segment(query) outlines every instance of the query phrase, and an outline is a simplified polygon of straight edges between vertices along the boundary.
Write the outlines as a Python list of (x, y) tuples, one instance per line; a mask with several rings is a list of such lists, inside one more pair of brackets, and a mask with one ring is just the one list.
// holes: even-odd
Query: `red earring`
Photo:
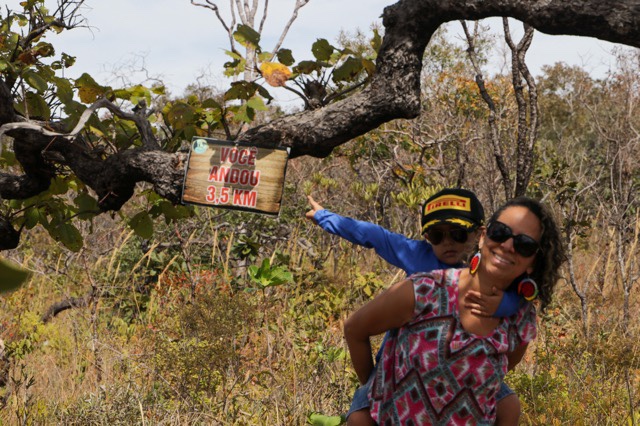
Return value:
[(475, 275), (478, 269), (480, 262), (481, 258), (481, 254), (479, 250), (471, 259), (469, 265), (469, 271), (471, 275)]
[(537, 297), (538, 293), (538, 288), (536, 283), (531, 277), (527, 277), (523, 279), (518, 283), (517, 292), (518, 294), (528, 301), (533, 301)]

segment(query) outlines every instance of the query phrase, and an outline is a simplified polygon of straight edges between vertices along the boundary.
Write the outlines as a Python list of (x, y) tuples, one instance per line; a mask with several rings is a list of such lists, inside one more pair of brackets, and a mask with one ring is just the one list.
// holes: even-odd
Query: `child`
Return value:
[[(307, 197), (312, 208), (305, 214), (306, 218), (313, 221), (326, 231), (339, 236), (355, 244), (374, 249), (378, 255), (394, 266), (404, 270), (407, 275), (417, 273), (463, 266), (463, 261), (472, 250), (482, 229), (484, 218), (484, 209), (474, 193), (464, 189), (448, 188), (440, 191), (427, 199), (422, 208), (421, 232), (426, 239), (414, 240), (399, 234), (391, 232), (377, 225), (344, 217), (326, 210), (310, 196)], [(494, 291), (494, 295), (482, 295), (476, 292), (470, 292), (465, 302), (474, 314), (484, 315), (491, 314), (495, 317), (504, 317), (512, 315), (517, 312), (520, 305), (520, 297), (513, 291), (500, 292)], [(506, 424), (516, 424), (520, 413), (520, 406), (518, 398), (504, 383), (498, 397), (498, 419)], [(368, 407), (367, 388), (363, 385), (356, 392), (348, 415)], [(379, 360), (379, 352), (375, 360)]]

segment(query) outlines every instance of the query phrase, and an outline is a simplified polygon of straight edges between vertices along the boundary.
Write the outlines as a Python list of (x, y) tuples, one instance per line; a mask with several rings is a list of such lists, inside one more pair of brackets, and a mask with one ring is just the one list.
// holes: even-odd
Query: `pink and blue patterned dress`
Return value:
[(461, 269), (450, 269), (412, 275), (409, 279), (413, 280), (415, 299), (414, 319), (393, 333), (385, 345), (381, 363), (377, 367), (369, 395), (372, 417), (380, 425), (494, 425), (496, 414), (496, 394), (507, 371), (507, 353), (534, 339), (537, 333), (535, 307), (530, 303), (524, 304), (515, 315), (502, 319), (494, 332), (487, 336), (477, 336), (464, 330), (459, 319), (458, 296), (458, 285)]

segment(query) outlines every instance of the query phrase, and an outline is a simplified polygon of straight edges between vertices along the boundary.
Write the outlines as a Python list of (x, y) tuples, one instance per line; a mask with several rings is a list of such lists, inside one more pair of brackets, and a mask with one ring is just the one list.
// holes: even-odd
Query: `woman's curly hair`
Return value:
[(539, 291), (538, 295), (541, 305), (540, 309), (543, 311), (550, 304), (555, 285), (559, 279), (559, 269), (561, 265), (565, 260), (565, 251), (559, 228), (551, 211), (543, 204), (538, 201), (528, 197), (521, 196), (509, 200), (496, 211), (492, 215), (488, 223), (496, 221), (502, 212), (510, 207), (517, 206), (525, 207), (539, 218), (542, 226), (542, 236), (540, 242), (540, 249), (536, 254), (533, 273), (529, 275), (537, 284)]

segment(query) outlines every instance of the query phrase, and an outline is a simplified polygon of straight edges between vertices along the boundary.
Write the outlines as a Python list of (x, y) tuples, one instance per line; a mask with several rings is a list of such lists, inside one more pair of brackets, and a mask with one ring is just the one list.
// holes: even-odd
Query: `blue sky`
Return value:
[[(223, 52), (228, 46), (227, 36), (212, 11), (191, 5), (189, 0), (87, 0), (83, 14), (92, 28), (70, 31), (50, 40), (57, 49), (77, 57), (77, 63), (69, 71), (68, 77), (76, 77), (86, 71), (100, 82), (118, 85), (117, 73), (133, 80), (142, 80), (144, 75), (133, 71), (130, 65), (145, 66), (149, 75), (162, 78), (173, 95), (180, 95), (187, 84), (194, 82), (198, 76), (207, 75), (206, 83), (217, 85), (226, 85), (221, 74), (222, 64), (229, 59)], [(373, 21), (379, 21), (383, 8), (396, 2), (389, 0), (312, 0), (301, 10), (283, 45), (292, 50), (297, 60), (310, 56), (310, 46), (318, 38), (325, 38), (333, 43), (341, 30), (352, 31), (358, 28), (367, 31)], [(603, 75), (614, 62), (609, 52), (614, 45), (591, 38), (552, 36), (536, 33), (527, 58), (529, 66), (534, 74), (538, 74), (542, 66), (560, 61), (582, 66), (596, 76)], [(293, 9), (294, 0), (271, 0), (263, 38), (263, 47), (270, 50)], [(225, 14), (229, 1), (219, 0), (218, 5)], [(460, 23), (452, 23), (450, 32), (454, 33), (460, 30)], [(20, 0), (7, 0), (8, 7), (16, 7)], [(285, 105), (291, 101), (285, 94), (279, 101)], [(495, 18), (492, 28), (501, 29), (500, 21)], [(511, 29), (522, 27), (515, 22)], [(52, 5), (55, 1), (47, 0)]]

